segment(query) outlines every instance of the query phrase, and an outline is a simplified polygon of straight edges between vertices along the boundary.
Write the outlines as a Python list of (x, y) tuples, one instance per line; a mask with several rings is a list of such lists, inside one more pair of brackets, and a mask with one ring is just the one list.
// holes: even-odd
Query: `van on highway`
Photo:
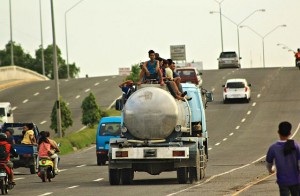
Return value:
[(10, 103), (8, 102), (0, 102), (0, 127), (5, 123), (11, 123), (15, 120), (13, 120), (12, 108)]
[(111, 138), (119, 138), (121, 133), (121, 116), (112, 116), (110, 117), (104, 117), (100, 120), (96, 134), (96, 147), (97, 165), (104, 165), (108, 159), (109, 142)]

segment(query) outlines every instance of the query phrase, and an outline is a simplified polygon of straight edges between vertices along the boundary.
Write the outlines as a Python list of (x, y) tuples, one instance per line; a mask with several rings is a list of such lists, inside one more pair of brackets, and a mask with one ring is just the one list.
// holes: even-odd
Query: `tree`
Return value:
[[(35, 68), (35, 60), (29, 53), (25, 53), (23, 49), (20, 44), (15, 44), (13, 41), (14, 59), (14, 64), (22, 67), (36, 71)], [(0, 66), (6, 66), (11, 65), (11, 46), (10, 41), (6, 44), (5, 49), (1, 50), (0, 51)]]
[(95, 97), (92, 92), (91, 94), (90, 92), (89, 96), (84, 99), (81, 106), (82, 110), (82, 124), (92, 128), (94, 127), (94, 125), (98, 123), (101, 117), (101, 110), (100, 110), (98, 105), (97, 105)]
[(132, 80), (133, 82), (137, 82), (139, 81), (140, 73), (140, 69), (139, 64), (136, 64), (132, 65), (132, 66), (130, 75), (126, 77), (126, 80)]
[[(62, 136), (66, 135), (65, 134), (65, 130), (69, 127), (73, 125), (73, 121), (71, 116), (71, 112), (66, 103), (62, 99), (62, 97), (60, 97), (61, 116)], [(51, 117), (51, 123), (50, 128), (56, 131), (54, 132), (56, 133), (58, 132), (57, 127), (57, 109), (56, 100), (55, 102), (52, 110)]]

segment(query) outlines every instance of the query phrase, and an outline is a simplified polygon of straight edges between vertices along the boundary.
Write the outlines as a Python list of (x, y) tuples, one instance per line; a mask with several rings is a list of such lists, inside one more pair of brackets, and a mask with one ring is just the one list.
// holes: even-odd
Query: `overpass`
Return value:
[(38, 73), (34, 71), (17, 66), (12, 65), (10, 66), (6, 66), (0, 67), (0, 89), (6, 88), (20, 84), (21, 84), (34, 81), (44, 81), (49, 80), (49, 78)]

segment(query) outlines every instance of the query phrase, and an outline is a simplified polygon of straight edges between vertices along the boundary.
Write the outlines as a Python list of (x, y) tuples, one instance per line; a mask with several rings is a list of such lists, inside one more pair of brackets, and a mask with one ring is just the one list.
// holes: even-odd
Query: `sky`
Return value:
[[(218, 63), (217, 59), (222, 51), (221, 44), (220, 20), (219, 13), (210, 14), (210, 11), (219, 11), (219, 0), (132, 0), (53, 0), (54, 8), (56, 42), (62, 52), (62, 57), (66, 59), (65, 13), (71, 8), (67, 13), (67, 31), (69, 64), (75, 62), (80, 69), (80, 77), (91, 76), (118, 75), (118, 67), (128, 67), (148, 59), (148, 50), (152, 49), (164, 58), (170, 58), (170, 45), (185, 45), (187, 62), (202, 61), (204, 70), (218, 69)], [(296, 51), (300, 44), (300, 26), (297, 12), (300, 6), (300, 0), (223, 0), (221, 4), (222, 14), (223, 45), (224, 51), (238, 51), (237, 26), (232, 21), (238, 24), (256, 10), (265, 8), (265, 12), (256, 12), (241, 24), (247, 27), (239, 28), (241, 64), (242, 68), (250, 68), (263, 67), (263, 40), (265, 51), (265, 67), (294, 66), (294, 54), (283, 48), (284, 45)], [(36, 50), (41, 44), (41, 37), (39, 7), (39, 0), (11, 0), (12, 6), (12, 23), (13, 41), (22, 46), (24, 50), (34, 56)], [(4, 49), (10, 38), (9, 5), (9, 0), (0, 0), (0, 49)], [(41, 0), (42, 6), (42, 19), (44, 48), (52, 43), (52, 33), (50, 0)], [(280, 27), (273, 31), (271, 30), (280, 25), (286, 25), (286, 27)]]

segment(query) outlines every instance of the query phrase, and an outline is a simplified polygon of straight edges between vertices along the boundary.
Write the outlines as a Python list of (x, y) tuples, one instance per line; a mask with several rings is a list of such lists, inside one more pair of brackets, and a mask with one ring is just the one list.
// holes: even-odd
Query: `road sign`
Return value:
[(173, 61), (186, 61), (186, 56), (185, 45), (174, 45), (172, 46), (171, 44), (170, 48), (171, 58)]

